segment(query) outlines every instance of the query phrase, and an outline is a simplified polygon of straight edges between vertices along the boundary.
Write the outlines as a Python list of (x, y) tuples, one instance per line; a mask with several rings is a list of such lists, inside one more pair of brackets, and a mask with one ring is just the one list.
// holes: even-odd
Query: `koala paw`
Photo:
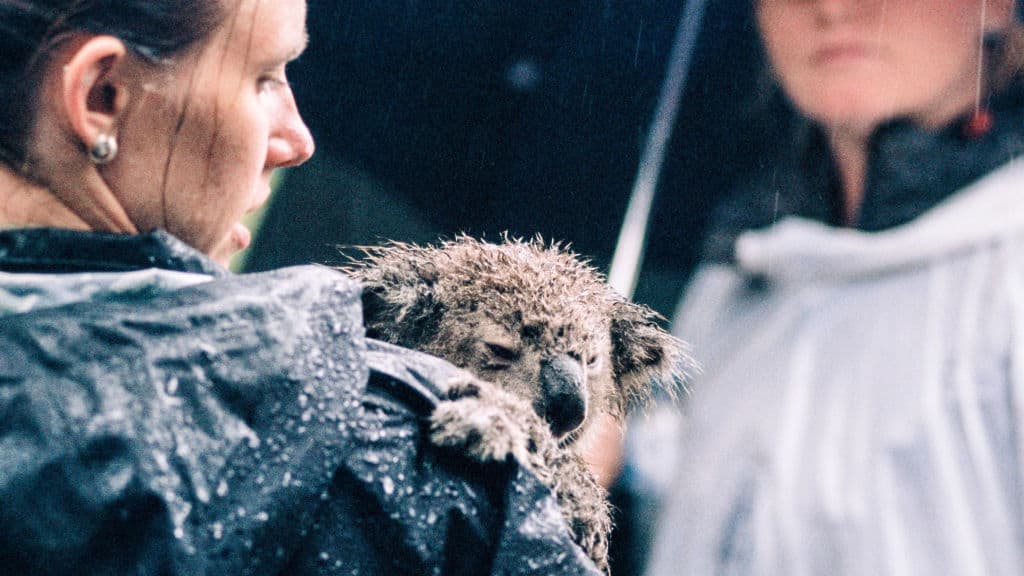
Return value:
[(491, 383), (467, 377), (449, 383), (447, 398), (438, 405), (431, 416), (430, 438), (435, 445), (458, 450), (481, 462), (504, 462), (511, 456), (534, 473), (540, 481), (552, 488), (573, 538), (593, 560), (601, 572), (608, 573), (607, 555), (608, 535), (611, 529), (611, 521), (605, 493), (582, 458), (573, 451), (560, 447), (552, 435), (548, 426), (526, 402)]
[(467, 376), (449, 383), (448, 399), (440, 403), (431, 416), (430, 438), (435, 445), (453, 448), (464, 452), (480, 462), (505, 461), (511, 456), (530, 468), (536, 461), (539, 444), (544, 442), (545, 425), (525, 401), (500, 389), (496, 385)]

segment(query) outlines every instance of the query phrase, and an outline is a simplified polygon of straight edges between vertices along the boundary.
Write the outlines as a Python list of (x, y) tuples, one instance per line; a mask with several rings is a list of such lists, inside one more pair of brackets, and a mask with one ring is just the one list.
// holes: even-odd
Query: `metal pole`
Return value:
[(702, 23), (706, 0), (686, 0), (675, 37), (659, 99), (624, 219), (609, 272), (609, 282), (614, 289), (629, 299), (633, 296), (644, 254), (651, 211), (658, 182), (684, 90), (693, 54)]

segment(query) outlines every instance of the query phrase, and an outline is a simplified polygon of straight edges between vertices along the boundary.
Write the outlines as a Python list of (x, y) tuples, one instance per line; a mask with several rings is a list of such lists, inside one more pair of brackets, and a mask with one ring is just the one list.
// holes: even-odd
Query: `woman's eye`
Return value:
[(282, 73), (276, 73), (274, 74), (266, 74), (260, 77), (258, 81), (258, 84), (261, 91), (266, 91), (288, 86), (289, 82), (286, 76)]
[(593, 355), (588, 359), (587, 366), (589, 370), (598, 370), (601, 366), (601, 357), (598, 355)]

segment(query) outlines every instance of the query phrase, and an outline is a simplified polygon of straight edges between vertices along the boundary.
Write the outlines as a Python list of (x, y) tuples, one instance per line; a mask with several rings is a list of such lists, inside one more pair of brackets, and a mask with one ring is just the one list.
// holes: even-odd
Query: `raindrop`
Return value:
[(212, 535), (215, 540), (220, 540), (223, 536), (223, 525), (219, 522), (215, 522), (212, 526)]
[(382, 487), (386, 495), (391, 495), (394, 491), (394, 482), (389, 476), (385, 476), (381, 478)]
[(164, 472), (169, 471), (169, 465), (166, 454), (159, 450), (154, 450), (153, 453), (154, 459), (157, 465), (158, 469)]
[(269, 519), (269, 515), (266, 511), (261, 511), (255, 515), (255, 519), (260, 522), (267, 522)]
[(218, 497), (223, 497), (227, 495), (228, 491), (228, 486), (226, 481), (222, 479), (219, 483), (216, 489), (216, 493)]
[(246, 441), (249, 448), (254, 450), (259, 448), (261, 443), (260, 439), (253, 431), (248, 431), (248, 434), (246, 438)]
[(292, 475), (290, 471), (286, 471), (283, 477), (282, 484), (285, 488), (286, 487), (290, 486), (292, 482)]

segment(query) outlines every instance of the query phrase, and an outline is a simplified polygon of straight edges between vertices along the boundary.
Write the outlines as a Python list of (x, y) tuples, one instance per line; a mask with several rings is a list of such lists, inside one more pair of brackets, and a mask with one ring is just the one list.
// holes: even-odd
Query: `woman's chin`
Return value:
[(232, 258), (241, 251), (245, 249), (251, 244), (252, 238), (252, 234), (245, 226), (240, 223), (235, 223), (232, 227), (227, 235), (209, 252), (209, 256), (218, 263), (226, 267), (230, 264)]

